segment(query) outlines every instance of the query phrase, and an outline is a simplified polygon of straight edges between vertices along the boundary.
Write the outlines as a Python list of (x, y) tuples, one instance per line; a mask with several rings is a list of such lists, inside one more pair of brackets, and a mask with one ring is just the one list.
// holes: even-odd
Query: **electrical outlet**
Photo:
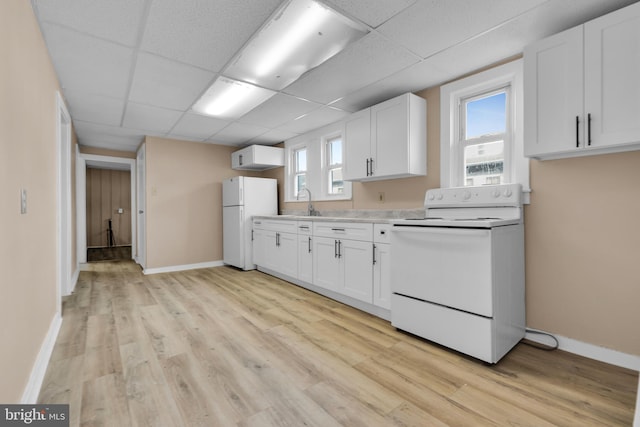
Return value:
[(380, 203), (384, 203), (385, 201), (385, 193), (383, 192), (379, 192), (378, 195), (378, 202)]

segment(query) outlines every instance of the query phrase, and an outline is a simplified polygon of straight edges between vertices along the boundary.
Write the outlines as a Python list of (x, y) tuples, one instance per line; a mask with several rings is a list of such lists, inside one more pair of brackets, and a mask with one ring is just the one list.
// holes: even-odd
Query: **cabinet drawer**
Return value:
[(297, 233), (297, 221), (287, 220), (256, 219), (253, 219), (253, 229), (259, 229), (280, 232)]
[(373, 233), (373, 224), (369, 223), (333, 222), (313, 222), (313, 235), (321, 237), (338, 238), (357, 240), (372, 241)]
[(297, 233), (303, 235), (311, 235), (313, 231), (313, 222), (311, 221), (298, 221), (297, 224)]
[(390, 243), (391, 225), (389, 224), (374, 224), (373, 232), (374, 234), (373, 239), (375, 243)]

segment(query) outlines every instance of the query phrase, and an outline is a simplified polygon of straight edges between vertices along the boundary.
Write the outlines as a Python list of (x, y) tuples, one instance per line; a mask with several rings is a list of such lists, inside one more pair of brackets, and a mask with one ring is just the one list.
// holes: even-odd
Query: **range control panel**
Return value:
[(425, 208), (444, 207), (464, 207), (462, 206), (475, 207), (508, 206), (522, 206), (522, 190), (520, 184), (503, 184), (498, 185), (471, 187), (460, 187), (433, 189), (427, 191), (425, 197)]

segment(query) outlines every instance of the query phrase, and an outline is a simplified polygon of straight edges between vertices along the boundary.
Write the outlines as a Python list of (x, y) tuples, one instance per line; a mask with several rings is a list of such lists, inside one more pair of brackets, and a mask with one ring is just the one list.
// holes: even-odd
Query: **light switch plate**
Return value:
[(25, 189), (21, 189), (21, 203), (20, 208), (21, 214), (26, 214), (27, 212), (27, 190)]

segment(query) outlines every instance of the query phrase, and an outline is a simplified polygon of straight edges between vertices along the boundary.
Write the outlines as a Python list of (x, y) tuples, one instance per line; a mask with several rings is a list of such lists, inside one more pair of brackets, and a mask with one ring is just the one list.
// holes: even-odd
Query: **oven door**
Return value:
[(493, 317), (492, 296), (492, 229), (450, 228), (401, 226), (393, 226), (391, 236), (392, 247), (391, 260), (392, 292), (398, 294), (488, 317)]

